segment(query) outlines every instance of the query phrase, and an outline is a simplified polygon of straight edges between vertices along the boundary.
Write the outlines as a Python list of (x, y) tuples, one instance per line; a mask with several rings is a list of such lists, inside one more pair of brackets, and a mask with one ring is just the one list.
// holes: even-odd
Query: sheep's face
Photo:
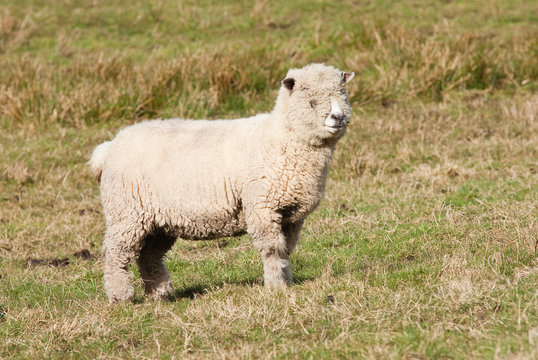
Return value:
[(309, 138), (313, 141), (337, 140), (344, 134), (351, 115), (351, 109), (348, 94), (345, 88), (346, 83), (353, 77), (353, 73), (341, 72), (333, 68), (318, 64), (314, 64), (299, 70), (290, 70), (287, 77), (282, 82), (285, 94), (288, 98), (287, 104), (290, 124), (291, 129)]

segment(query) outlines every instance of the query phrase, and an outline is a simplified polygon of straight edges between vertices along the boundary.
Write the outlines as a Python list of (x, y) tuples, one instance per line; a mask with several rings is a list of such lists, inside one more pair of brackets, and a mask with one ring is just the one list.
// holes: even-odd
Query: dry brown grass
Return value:
[[(0, 118), (11, 126), (38, 128), (56, 123), (78, 127), (122, 118), (131, 120), (166, 115), (171, 108), (178, 117), (216, 117), (260, 107), (260, 102), (267, 110), (280, 79), (291, 64), (299, 66), (308, 62), (325, 60), (323, 56), (312, 59), (303, 45), (293, 40), (276, 48), (245, 48), (243, 43), (219, 44), (211, 50), (185, 51), (174, 59), (163, 59), (151, 52), (146, 54), (143, 61), (135, 61), (117, 52), (110, 54), (73, 52), (69, 50), (69, 40), (61, 31), (56, 40), (59, 61), (45, 61), (41, 56), (1, 57), (0, 64), (6, 70), (0, 76)], [(538, 57), (538, 33), (536, 28), (526, 27), (510, 34), (461, 32), (454, 21), (447, 20), (426, 30), (407, 26), (394, 22), (377, 22), (361, 19), (356, 30), (336, 36), (332, 31), (324, 31), (314, 43), (326, 44), (332, 42), (334, 47), (346, 50), (335, 54), (335, 62), (341, 66), (355, 70), (360, 76), (350, 87), (355, 105), (375, 104), (389, 106), (396, 101), (409, 101), (417, 96), (437, 100), (443, 99), (455, 89), (491, 90), (501, 88), (517, 88), (533, 82), (538, 77), (538, 67), (534, 59)], [(0, 20), (6, 49), (21, 47), (20, 40), (31, 35), (29, 15), (21, 21), (5, 11)], [(257, 14), (266, 5), (259, 3), (252, 11)]]
[[(2, 184), (10, 191), (2, 193), (0, 248), (4, 287), (1, 304), (8, 304), (2, 354), (9, 358), (19, 352), (31, 356), (56, 357), (66, 353), (84, 357), (156, 357), (199, 358), (330, 357), (337, 348), (337, 357), (394, 358), (440, 357), (444, 354), (472, 358), (518, 356), (522, 358), (535, 356), (536, 293), (533, 289), (537, 275), (534, 248), (538, 233), (536, 195), (536, 126), (534, 93), (515, 97), (489, 96), (482, 98), (464, 92), (443, 102), (396, 104), (373, 113), (357, 114), (348, 134), (338, 148), (324, 203), (306, 225), (301, 246), (293, 258), (300, 284), (283, 293), (266, 293), (259, 282), (260, 264), (247, 239), (202, 243), (179, 242), (169, 257), (175, 284), (183, 294), (174, 304), (143, 303), (108, 308), (101, 284), (101, 260), (86, 262), (75, 260), (71, 254), (85, 247), (97, 255), (104, 226), (99, 210), (98, 190), (84, 164), (96, 138), (106, 139), (113, 135), (107, 128), (61, 129), (42, 134), (26, 130), (9, 136), (10, 146), (3, 145)], [(26, 258), (67, 257), (72, 263), (64, 268), (27, 267)], [(425, 273), (405, 274), (423, 266)], [(429, 231), (414, 233), (425, 226)], [(10, 299), (10, 294), (17, 294), (18, 300)], [(27, 334), (38, 334), (29, 341)]]
[[(538, 236), (538, 98), (536, 94), (538, 30), (532, 16), (535, 3), (496, 1), (488, 5), (454, 1), (418, 5), (408, 1), (387, 3), (343, 2), (257, 2), (244, 11), (245, 3), (200, 4), (159, 1), (127, 8), (117, 2), (25, 2), (0, 5), (0, 358), (298, 358), (415, 359), (419, 358), (530, 359), (538, 357), (538, 309), (536, 240)], [(108, 306), (103, 290), (100, 252), (104, 223), (100, 210), (98, 187), (84, 165), (95, 144), (112, 137), (124, 125), (148, 117), (237, 117), (269, 110), (287, 68), (319, 60), (357, 73), (350, 87), (354, 112), (349, 132), (337, 148), (324, 202), (306, 223), (300, 246), (292, 257), (296, 286), (282, 292), (267, 292), (261, 285), (262, 266), (247, 237), (209, 242), (178, 241), (167, 260), (177, 292), (173, 303), (145, 302), (138, 284), (136, 303)], [(74, 254), (84, 248), (94, 256), (86, 260)], [(59, 266), (53, 260), (66, 258), (70, 264)]]

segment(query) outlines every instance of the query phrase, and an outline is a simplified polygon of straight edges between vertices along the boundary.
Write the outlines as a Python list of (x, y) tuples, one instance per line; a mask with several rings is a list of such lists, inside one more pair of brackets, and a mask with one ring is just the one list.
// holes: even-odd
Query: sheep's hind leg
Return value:
[(159, 230), (147, 236), (143, 247), (140, 252), (137, 262), (142, 280), (144, 285), (146, 294), (149, 298), (157, 300), (163, 299), (168, 300), (172, 297), (173, 290), (169, 274), (164, 265), (163, 258), (167, 251), (171, 249), (176, 240), (176, 237), (170, 236), (162, 231)]
[(134, 290), (131, 284), (130, 277), (127, 267), (137, 255), (137, 244), (139, 244), (140, 234), (136, 231), (128, 232), (112, 229), (108, 229), (105, 235), (103, 250), (104, 266), (104, 287), (108, 298), (111, 303), (130, 300), (134, 295)]

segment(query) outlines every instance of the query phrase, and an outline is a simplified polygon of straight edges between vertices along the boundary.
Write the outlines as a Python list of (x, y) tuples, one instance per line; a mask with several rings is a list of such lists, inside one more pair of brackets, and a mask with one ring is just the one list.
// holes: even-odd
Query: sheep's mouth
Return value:
[(344, 115), (340, 114), (330, 114), (325, 118), (324, 125), (327, 130), (332, 134), (341, 132), (346, 127), (347, 123), (347, 119)]
[(325, 125), (325, 127), (329, 132), (334, 133), (338, 132), (344, 129), (345, 129), (346, 125), (344, 124), (340, 124), (342, 125), (334, 125), (328, 126), (330, 125)]

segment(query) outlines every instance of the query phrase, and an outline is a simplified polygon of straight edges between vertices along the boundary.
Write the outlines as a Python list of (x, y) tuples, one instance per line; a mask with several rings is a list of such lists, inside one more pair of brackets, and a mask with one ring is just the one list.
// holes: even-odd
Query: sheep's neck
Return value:
[(287, 222), (293, 222), (303, 219), (317, 207), (323, 195), (330, 161), (332, 156), (332, 148), (315, 148), (306, 144), (289, 139), (280, 143), (279, 150), (280, 154), (272, 165), (268, 174), (272, 182), (279, 185), (272, 188), (270, 196), (276, 201), (275, 205), (281, 212)]
[(301, 141), (292, 138), (288, 138), (287, 141), (283, 141), (280, 145), (280, 149), (285, 170), (290, 171), (299, 171), (305, 174), (306, 177), (313, 178), (314, 181), (318, 182), (320, 181), (324, 183), (328, 170), (330, 162), (332, 158), (334, 147), (329, 147), (325, 146), (321, 147), (312, 146)]

